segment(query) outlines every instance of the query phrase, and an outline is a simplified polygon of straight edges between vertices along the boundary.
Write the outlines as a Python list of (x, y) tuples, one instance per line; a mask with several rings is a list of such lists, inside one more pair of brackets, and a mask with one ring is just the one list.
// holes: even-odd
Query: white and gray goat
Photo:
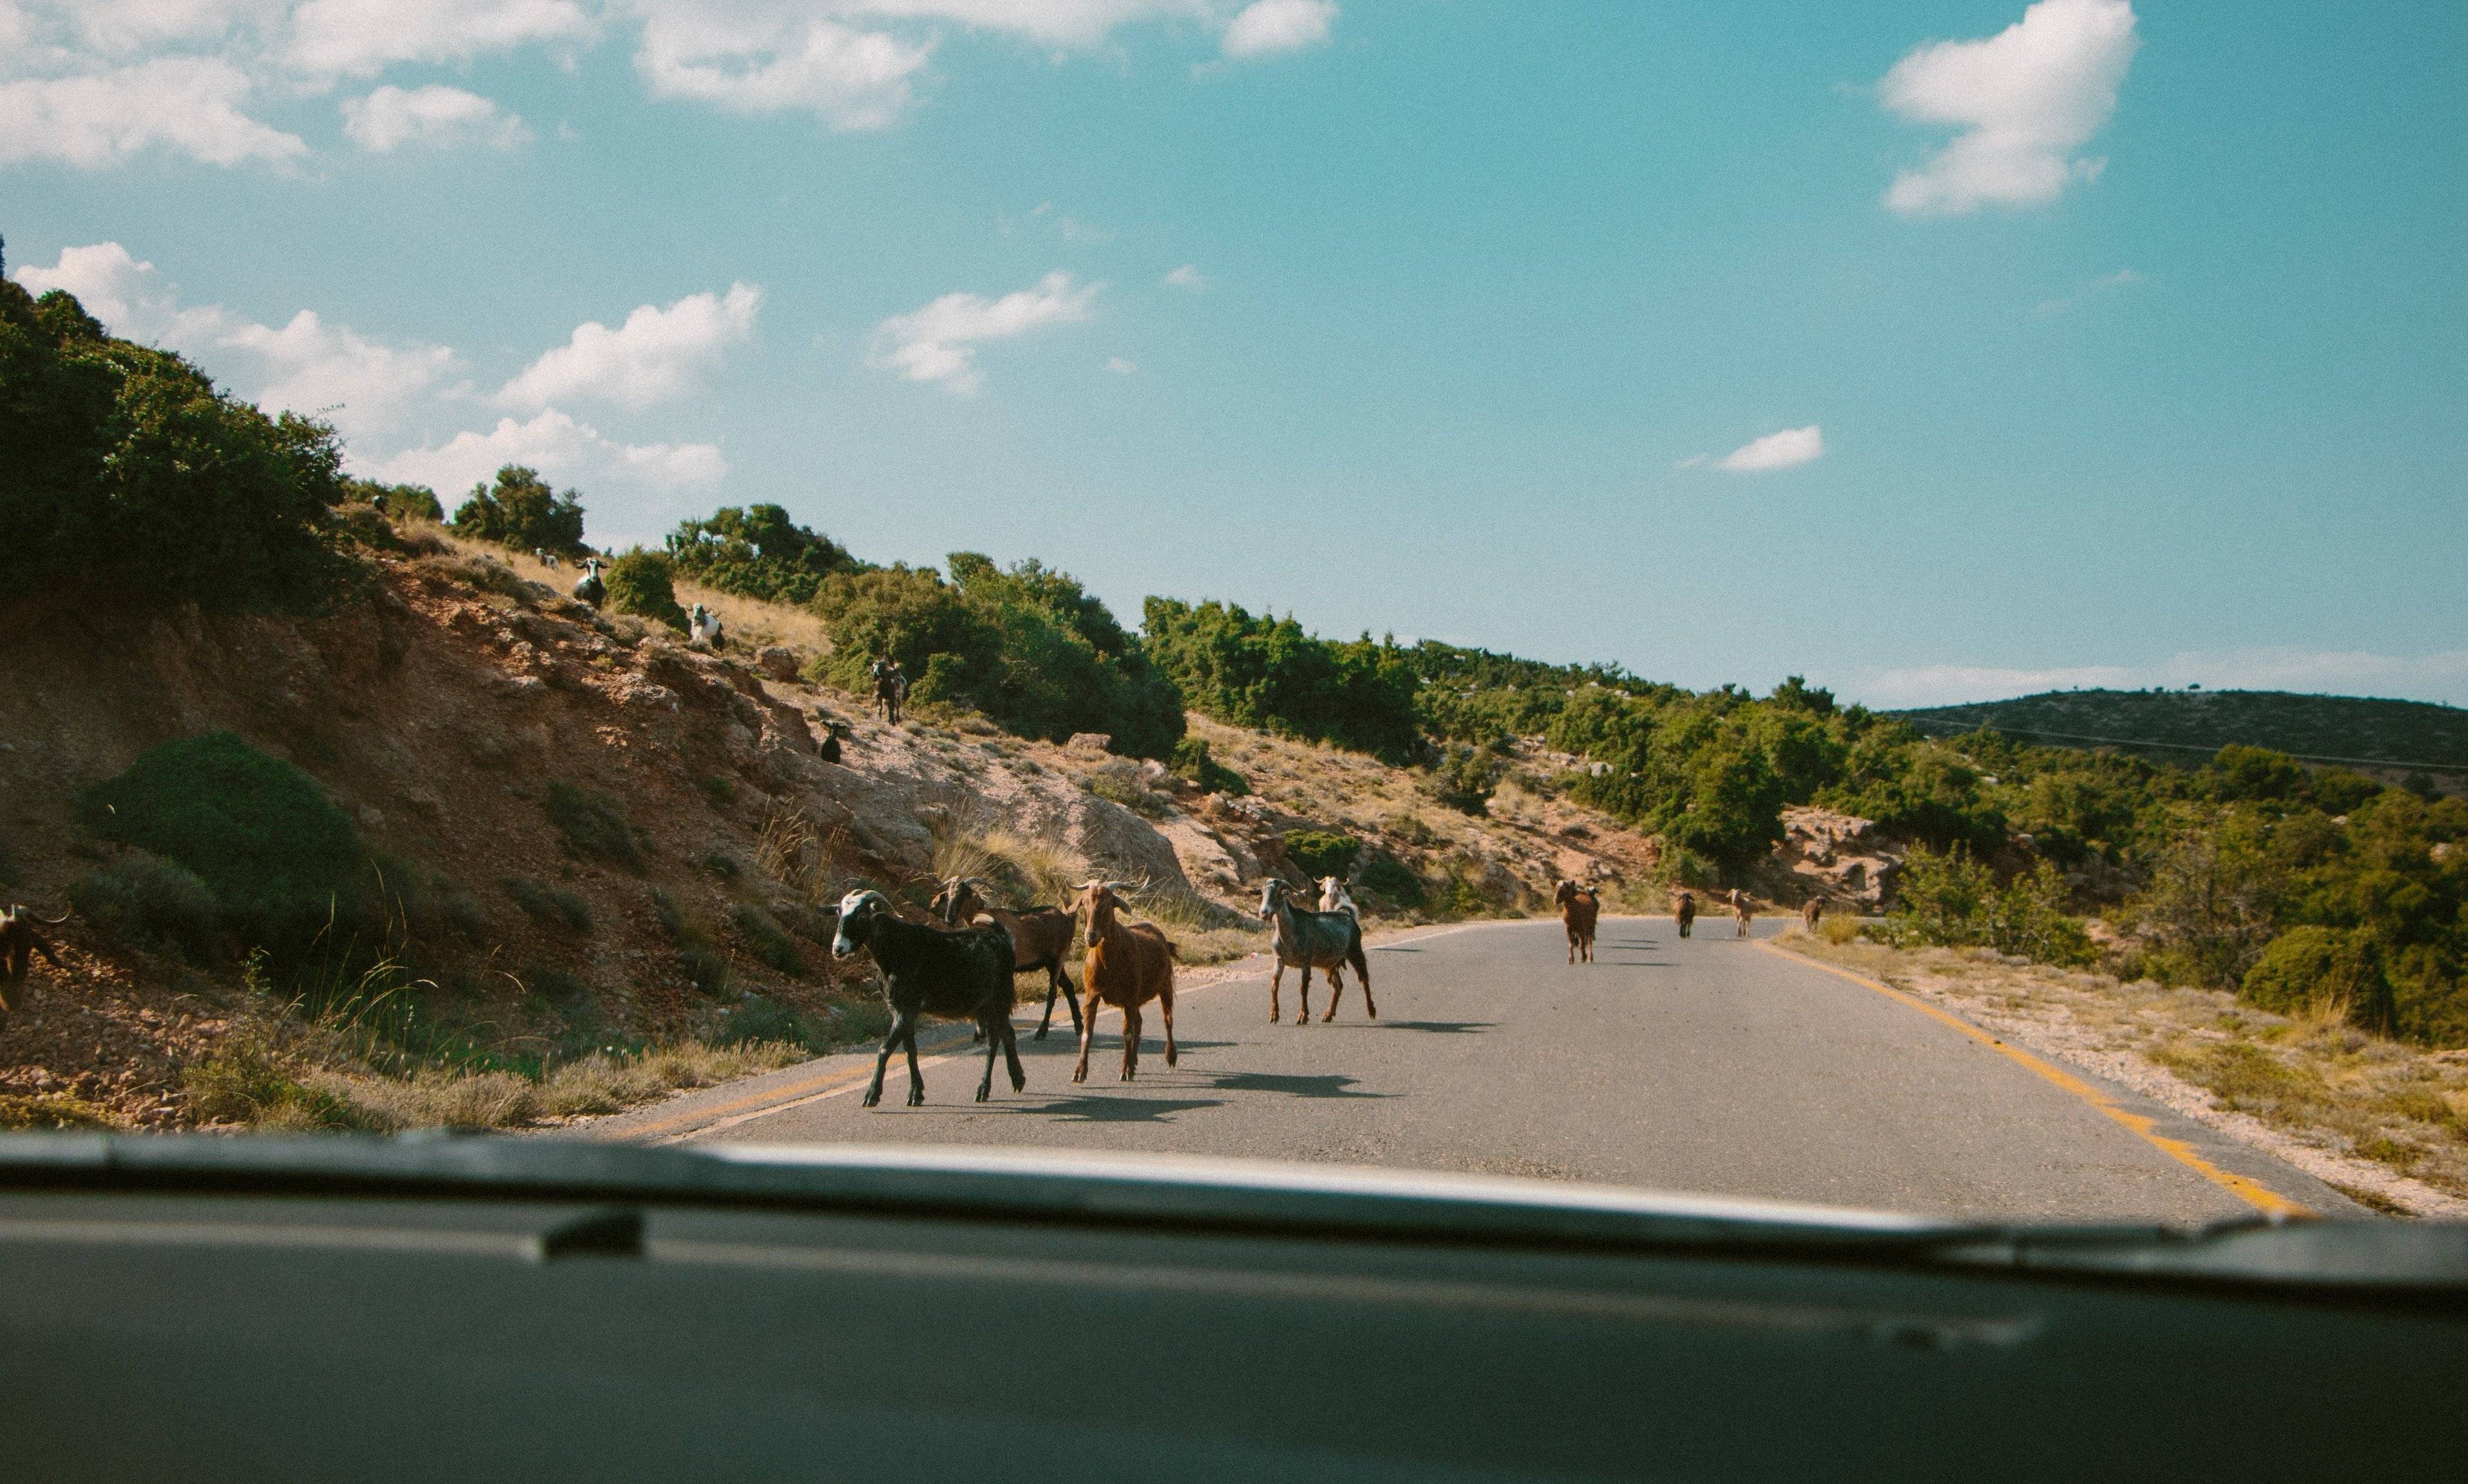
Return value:
[(1276, 963), (1271, 981), (1271, 1022), (1280, 1019), (1280, 987), (1286, 967), (1301, 969), (1300, 1005), (1296, 1026), (1310, 1023), (1308, 993), (1314, 969), (1327, 971), (1332, 991), (1323, 1021), (1334, 1018), (1342, 992), (1342, 970), (1351, 966), (1361, 985), (1368, 1016), (1377, 1019), (1359, 920), (1345, 912), (1317, 912), (1294, 906), (1290, 886), (1273, 877), (1264, 884), (1259, 917), (1271, 927)]

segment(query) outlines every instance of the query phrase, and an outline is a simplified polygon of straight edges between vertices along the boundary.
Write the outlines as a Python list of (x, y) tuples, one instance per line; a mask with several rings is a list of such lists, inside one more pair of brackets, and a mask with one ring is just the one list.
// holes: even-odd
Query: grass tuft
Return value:
[(619, 803), (611, 797), (555, 780), (548, 785), (545, 810), (569, 850), (577, 856), (610, 862), (638, 875), (644, 868), (644, 858), (634, 832)]

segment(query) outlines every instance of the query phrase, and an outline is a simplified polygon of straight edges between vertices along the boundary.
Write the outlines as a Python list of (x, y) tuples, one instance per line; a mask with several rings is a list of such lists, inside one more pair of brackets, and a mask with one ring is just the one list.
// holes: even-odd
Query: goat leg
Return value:
[(1130, 1082), (1135, 1079), (1142, 1024), (1139, 1008), (1135, 1003), (1124, 1007), (1124, 1058), (1120, 1081)]
[(910, 1083), (907, 1106), (912, 1107), (922, 1106), (926, 1100), (918, 1054), (916, 1032), (916, 1017), (912, 1016), (906, 1018), (904, 1041)]
[(1025, 1081), (1023, 1069), (1017, 1054), (1016, 1029), (1006, 1021), (1003, 1030), (1003, 1047), (1010, 1080), (1016, 1093), (1024, 1090)]
[(904, 1015), (895, 1008), (893, 1021), (880, 1048), (877, 1066), (870, 1085), (861, 1102), (861, 1107), (872, 1107), (878, 1106), (880, 1100), (888, 1061), (901, 1040), (907, 1022)]
[(1007, 1026), (989, 1013), (980, 1022), (980, 1031), (987, 1044), (984, 1071), (974, 1100), (979, 1103), (989, 1102), (996, 1060), (1004, 1044), (1004, 1038)]
[(1165, 1055), (1167, 1064), (1172, 1067), (1177, 1064), (1178, 1057), (1174, 1029), (1174, 997), (1170, 980), (1160, 994), (1160, 1009), (1164, 1026)]
[(1312, 971), (1312, 967), (1307, 957), (1299, 967), (1298, 995), (1300, 1004), (1297, 1019), (1294, 1023), (1298, 1028), (1309, 1025), (1311, 1018), (1309, 1004), (1309, 993)]
[(1333, 1020), (1337, 1013), (1342, 993), (1344, 982), (1341, 967), (1333, 966), (1327, 970), (1330, 987), (1330, 997), (1322, 1018), (1323, 1023)]
[(1080, 1056), (1072, 1080), (1076, 1084), (1085, 1084), (1087, 1077), (1088, 1063), (1096, 1016), (1099, 1008), (1099, 997), (1094, 988), (1086, 989), (1085, 1011), (1080, 1036)]
[(1272, 970), (1271, 992), (1271, 1022), (1276, 1023), (1281, 1019), (1279, 996), (1284, 964), (1281, 959)]

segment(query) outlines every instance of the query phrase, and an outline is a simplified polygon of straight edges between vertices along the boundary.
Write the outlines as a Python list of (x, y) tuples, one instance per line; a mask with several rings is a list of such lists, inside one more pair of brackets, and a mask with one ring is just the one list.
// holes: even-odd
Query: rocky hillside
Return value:
[(50, 914), (131, 858), (80, 815), (80, 792), (122, 774), (158, 743), (222, 732), (303, 772), (348, 816), (394, 903), (384, 963), (354, 984), (277, 984), (241, 963), (236, 941), (173, 944), (135, 908), (109, 923), (86, 912), (59, 933), (67, 967), (37, 966), (0, 1030), (0, 1094), (10, 1105), (155, 1126), (246, 1114), (206, 1090), (267, 1080), (309, 1123), (346, 1121), (354, 1079), (544, 1078), (563, 1060), (640, 1057), (649, 1047), (775, 1037), (813, 1050), (874, 1027), (868, 984), (828, 958), (829, 903), (862, 882), (921, 902), (937, 875), (966, 870), (1026, 901), (1095, 873), (1137, 882), (1139, 902), (1202, 960), (1251, 951), (1259, 936), (1247, 914), (1263, 876), (1341, 868), (1370, 909), (1399, 920), (1530, 911), (1559, 875), (1639, 886), (1656, 860), (1653, 842), (1553, 795), (1557, 760), (1536, 755), (1480, 818), (1441, 808), (1412, 776), (1371, 760), (1190, 719), (1241, 782), (1211, 790), (1084, 739), (1063, 745), (1020, 740), (965, 713), (932, 712), (885, 727), (852, 696), (804, 679), (827, 643), (802, 612), (717, 598), (738, 641), (721, 656), (688, 650), (665, 630), (573, 604), (531, 562), (425, 534), (413, 553), (377, 557), (366, 587), (313, 617), (136, 615), (59, 605), (21, 607), (0, 630), (0, 870), (9, 896)]

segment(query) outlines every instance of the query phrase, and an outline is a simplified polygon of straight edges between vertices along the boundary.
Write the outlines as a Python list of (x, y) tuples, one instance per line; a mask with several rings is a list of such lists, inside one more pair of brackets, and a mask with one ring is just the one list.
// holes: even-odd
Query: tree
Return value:
[(687, 628), (687, 615), (675, 599), (670, 559), (664, 554), (636, 547), (617, 557), (603, 572), (610, 606), (619, 612), (629, 613), (653, 620), (682, 633)]
[(722, 507), (707, 519), (688, 519), (666, 538), (666, 547), (678, 571), (697, 582), (746, 597), (803, 605), (812, 601), (829, 576), (866, 568), (831, 538), (791, 522), (785, 509), (775, 504), (757, 504), (745, 508)]
[(1220, 719), (1365, 752), (1401, 765), (1424, 762), (1428, 754), (1416, 716), (1417, 676), (1403, 651), (1391, 643), (1333, 642), (1309, 634), (1291, 618), (1255, 617), (1237, 605), (1211, 601), (1195, 605), (1154, 596), (1144, 604), (1143, 649), (1196, 708)]
[(541, 549), (570, 557), (584, 553), (584, 514), (577, 491), (555, 492), (534, 468), (511, 464), (498, 469), (492, 485), (476, 485), (453, 517), (452, 527), (458, 535), (520, 550)]

